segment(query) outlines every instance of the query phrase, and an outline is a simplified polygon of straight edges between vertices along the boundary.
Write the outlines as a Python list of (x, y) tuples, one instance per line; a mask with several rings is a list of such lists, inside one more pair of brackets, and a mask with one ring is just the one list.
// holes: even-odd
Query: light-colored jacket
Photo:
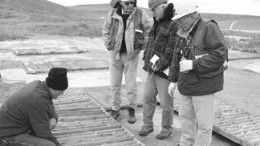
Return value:
[[(125, 36), (125, 41), (127, 53), (128, 58), (130, 59), (134, 57), (139, 54), (140, 50), (140, 48), (135, 47), (135, 42), (137, 41), (136, 36), (136, 29), (142, 30), (144, 38), (144, 42), (141, 49), (145, 49), (147, 44), (149, 35), (149, 31), (152, 25), (153, 21), (145, 11), (145, 10), (138, 8), (135, 7), (132, 12), (129, 16), (126, 23)], [(104, 42), (105, 42), (105, 47), (109, 50), (111, 50), (111, 56), (112, 54), (114, 59), (119, 59), (119, 52), (121, 48), (122, 41), (124, 32), (124, 26), (122, 17), (117, 13), (118, 9), (122, 9), (121, 8), (117, 8), (109, 11), (107, 18), (104, 24), (102, 29)], [(141, 15), (140, 20), (140, 28), (136, 28), (136, 26), (138, 26), (135, 21), (136, 14), (138, 10), (137, 9), (142, 13), (138, 14)], [(116, 33), (114, 34), (110, 35), (112, 34), (110, 33)]]

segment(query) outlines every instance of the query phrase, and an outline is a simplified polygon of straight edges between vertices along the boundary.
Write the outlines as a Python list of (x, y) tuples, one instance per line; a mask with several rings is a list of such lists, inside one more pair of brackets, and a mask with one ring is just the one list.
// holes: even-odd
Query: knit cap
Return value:
[(46, 81), (47, 86), (55, 90), (66, 90), (68, 87), (67, 70), (68, 69), (64, 68), (54, 67), (55, 68), (51, 68), (48, 74), (48, 76), (45, 81)]

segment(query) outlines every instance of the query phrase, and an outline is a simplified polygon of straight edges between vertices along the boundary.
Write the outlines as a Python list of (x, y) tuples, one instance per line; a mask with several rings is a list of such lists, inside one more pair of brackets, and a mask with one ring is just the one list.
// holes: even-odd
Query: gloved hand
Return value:
[(193, 69), (193, 61), (191, 60), (182, 60), (182, 62), (181, 60), (179, 64), (180, 66), (180, 72), (186, 73), (187, 72)]
[(174, 93), (176, 86), (177, 88), (177, 83), (170, 83), (168, 87), (168, 94), (172, 97), (174, 97)]

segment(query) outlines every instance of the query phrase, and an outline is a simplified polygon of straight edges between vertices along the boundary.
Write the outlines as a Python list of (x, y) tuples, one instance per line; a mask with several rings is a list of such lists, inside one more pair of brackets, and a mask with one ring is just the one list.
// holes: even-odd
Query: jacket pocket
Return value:
[(199, 83), (200, 81), (200, 80), (196, 72), (192, 71), (191, 71), (187, 73), (180, 73), (179, 76), (179, 81), (181, 82), (181, 86), (179, 87), (183, 88), (187, 87), (191, 87)]
[(158, 36), (161, 36), (159, 35), (163, 36), (167, 36), (168, 38), (169, 34), (169, 31), (163, 27), (160, 27), (160, 29), (158, 33)]
[(213, 77), (222, 73), (226, 70), (224, 66), (222, 66), (218, 69), (208, 73), (200, 74), (197, 76), (200, 78), (209, 78)]
[(134, 41), (134, 49), (137, 50), (141, 50), (143, 48), (144, 42), (144, 35), (142, 31), (138, 29), (136, 29), (135, 31), (135, 35), (134, 38), (135, 36)]
[(113, 40), (111, 40), (108, 44), (108, 48), (106, 49), (110, 50), (114, 50), (115, 42), (114, 38)]

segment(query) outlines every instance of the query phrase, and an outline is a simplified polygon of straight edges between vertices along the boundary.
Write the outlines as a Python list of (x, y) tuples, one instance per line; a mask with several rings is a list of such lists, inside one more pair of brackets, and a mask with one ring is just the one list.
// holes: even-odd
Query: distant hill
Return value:
[(24, 18), (24, 20), (38, 22), (54, 22), (74, 21), (90, 19), (92, 18), (87, 18), (87, 15), (82, 14), (76, 11), (70, 9), (61, 5), (50, 2), (46, 0), (0, 0), (0, 7), (1, 17), (2, 19), (7, 18), (10, 20), (21, 20), (21, 18)]
[[(100, 28), (105, 21), (98, 16), (100, 15), (104, 16), (93, 9), (88, 12), (74, 9), (69, 7), (65, 7), (61, 5), (50, 2), (46, 0), (0, 0), (0, 41), (6, 40), (21, 39), (27, 38), (31, 36), (44, 35), (55, 35), (78, 36), (101, 36)], [(107, 4), (107, 11), (109, 7)], [(103, 8), (106, 6), (102, 6)]]
[(69, 8), (74, 10), (79, 11), (85, 14), (90, 14), (97, 19), (97, 18), (106, 16), (108, 12), (111, 8), (109, 4), (93, 4), (89, 5), (81, 5), (69, 7)]
[(238, 30), (242, 30), (259, 31), (260, 33), (260, 16), (254, 16), (244, 15), (240, 15), (222, 14), (216, 14), (202, 13), (202, 15), (204, 18), (216, 20), (219, 24), (222, 30), (223, 29), (230, 29), (232, 23), (234, 23), (232, 27), (232, 29)]
[[(6, 40), (21, 39), (27, 38), (31, 36), (46, 35), (55, 35), (76, 36), (101, 37), (101, 28), (103, 24), (108, 12), (111, 7), (107, 4), (80, 5), (71, 7), (65, 7), (61, 5), (50, 2), (46, 0), (0, 0), (0, 41)], [(235, 15), (213, 14), (202, 14), (204, 18), (216, 20), (219, 24), (221, 29), (229, 29), (232, 25), (232, 29), (241, 30), (260, 31), (260, 17), (248, 16)]]
[[(241, 15), (221, 14), (202, 13), (203, 18), (208, 19), (212, 19), (218, 22), (222, 30), (223, 29), (229, 29), (231, 25), (231, 24), (235, 22), (233, 29), (247, 30), (251, 30), (260, 31), (260, 16)], [(94, 15), (96, 18), (104, 16), (106, 16), (110, 8), (108, 4), (96, 4), (94, 5), (82, 5), (70, 7), (71, 9), (79, 11), (86, 13), (90, 13)]]

